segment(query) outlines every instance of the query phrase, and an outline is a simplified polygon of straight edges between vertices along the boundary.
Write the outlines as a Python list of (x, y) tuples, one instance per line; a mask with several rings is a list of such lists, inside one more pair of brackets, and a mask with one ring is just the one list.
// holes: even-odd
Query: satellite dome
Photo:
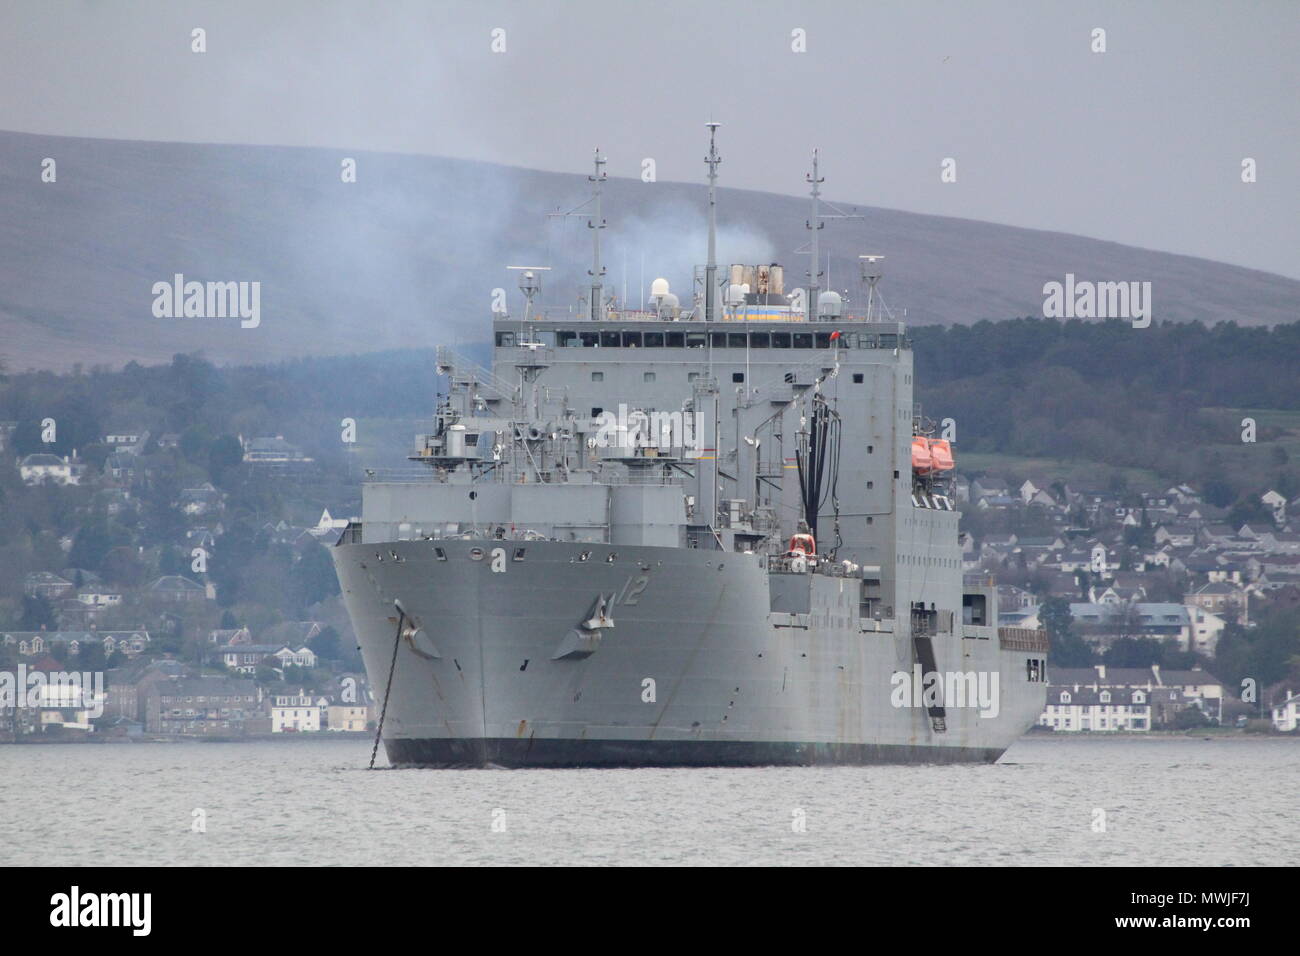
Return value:
[(821, 315), (832, 316), (840, 316), (842, 309), (842, 298), (838, 293), (828, 290), (818, 295), (818, 312)]
[(653, 280), (650, 289), (650, 294), (652, 297), (670, 295), (670, 287), (667, 279), (661, 277)]

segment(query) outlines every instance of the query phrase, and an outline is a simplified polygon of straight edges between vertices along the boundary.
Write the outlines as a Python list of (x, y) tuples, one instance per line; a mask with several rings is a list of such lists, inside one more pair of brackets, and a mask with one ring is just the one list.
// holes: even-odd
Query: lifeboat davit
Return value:
[(932, 439), (929, 443), (933, 472), (944, 472), (953, 470), (955, 466), (954, 459), (949, 441), (942, 439)]
[(913, 436), (912, 445), (912, 469), (920, 475), (929, 475), (934, 467), (930, 440), (924, 436)]
[(816, 548), (814, 539), (811, 534), (803, 533), (793, 535), (790, 540), (788, 556), (802, 555), (806, 557), (812, 557), (816, 555)]

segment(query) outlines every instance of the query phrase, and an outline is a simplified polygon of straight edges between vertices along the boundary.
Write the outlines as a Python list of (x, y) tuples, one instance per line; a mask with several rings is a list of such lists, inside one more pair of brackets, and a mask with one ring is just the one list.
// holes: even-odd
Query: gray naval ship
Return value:
[(371, 480), (363, 486), (363, 511), (331, 550), (381, 715), (379, 731), (391, 765), (429, 767), (609, 767), (995, 761), (1040, 715), (1045, 702), (1047, 640), (1042, 631), (999, 627), (994, 583), (964, 586), (949, 446), (914, 406), (912, 343), (879, 297), (880, 256), (861, 257), (865, 311), (849, 315), (844, 296), (820, 287), (818, 231), (837, 211), (822, 199), (816, 156), (812, 157), (808, 285), (786, 293), (781, 265), (716, 265), (716, 124), (710, 124), (708, 262), (696, 268), (689, 307), (656, 278), (646, 309), (631, 310), (607, 295), (601, 258), (603, 158), (597, 150), (588, 213), (593, 257), (582, 308), (537, 308), (542, 268), (518, 268), (523, 311), (512, 316), (497, 304), (491, 371), (440, 348), (437, 368), (449, 384), (429, 431), (415, 440), (419, 475)]

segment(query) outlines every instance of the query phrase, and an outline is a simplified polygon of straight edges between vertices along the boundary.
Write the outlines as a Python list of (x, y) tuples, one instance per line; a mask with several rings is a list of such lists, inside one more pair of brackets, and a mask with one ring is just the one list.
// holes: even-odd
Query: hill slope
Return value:
[[(200, 350), (217, 362), (247, 362), (311, 354), (337, 354), (485, 339), (492, 288), (506, 288), (512, 308), (520, 302), (506, 264), (554, 264), (545, 295), (548, 304), (571, 304), (588, 262), (590, 241), (584, 218), (547, 219), (582, 202), (589, 192), (585, 177), (431, 157), (357, 153), (358, 182), (341, 183), (339, 150), (92, 140), (0, 132), (0, 357), (13, 369), (167, 360), (174, 353)], [(863, 207), (864, 221), (830, 222), (823, 234), (832, 287), (856, 291), (856, 255), (867, 251), (886, 254), (885, 300), (912, 323), (968, 323), (979, 319), (1041, 314), (1043, 284), (1071, 272), (1082, 279), (1152, 281), (1156, 318), (1270, 325), (1300, 316), (1300, 283), (1281, 276), (1064, 234)], [(688, 299), (692, 265), (704, 259), (704, 188), (698, 185), (611, 178), (605, 199), (607, 282), (635, 305), (652, 277), (663, 274)], [(723, 261), (782, 261), (792, 285), (808, 266), (794, 250), (805, 241), (806, 201), (757, 191), (721, 191), (719, 253)], [(152, 316), (152, 285), (178, 274), (200, 281), (261, 281), (261, 326), (243, 330), (236, 319), (160, 319)], [(40, 182), (42, 158), (57, 159), (57, 183)], [(827, 194), (863, 190), (863, 184), (830, 182)]]

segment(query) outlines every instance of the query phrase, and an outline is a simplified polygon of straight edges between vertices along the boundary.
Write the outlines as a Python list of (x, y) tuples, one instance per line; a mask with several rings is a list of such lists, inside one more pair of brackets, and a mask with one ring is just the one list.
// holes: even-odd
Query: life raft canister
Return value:
[(814, 539), (811, 534), (803, 533), (793, 535), (790, 541), (788, 554), (792, 556), (797, 554), (801, 554), (808, 557), (816, 556), (816, 548)]
[(927, 436), (915, 435), (912, 440), (911, 453), (913, 471), (921, 475), (929, 475), (933, 469), (933, 460), (931, 450), (931, 444)]
[(954, 470), (955, 465), (954, 459), (949, 441), (942, 439), (933, 439), (929, 441), (932, 463), (932, 469), (935, 473)]

